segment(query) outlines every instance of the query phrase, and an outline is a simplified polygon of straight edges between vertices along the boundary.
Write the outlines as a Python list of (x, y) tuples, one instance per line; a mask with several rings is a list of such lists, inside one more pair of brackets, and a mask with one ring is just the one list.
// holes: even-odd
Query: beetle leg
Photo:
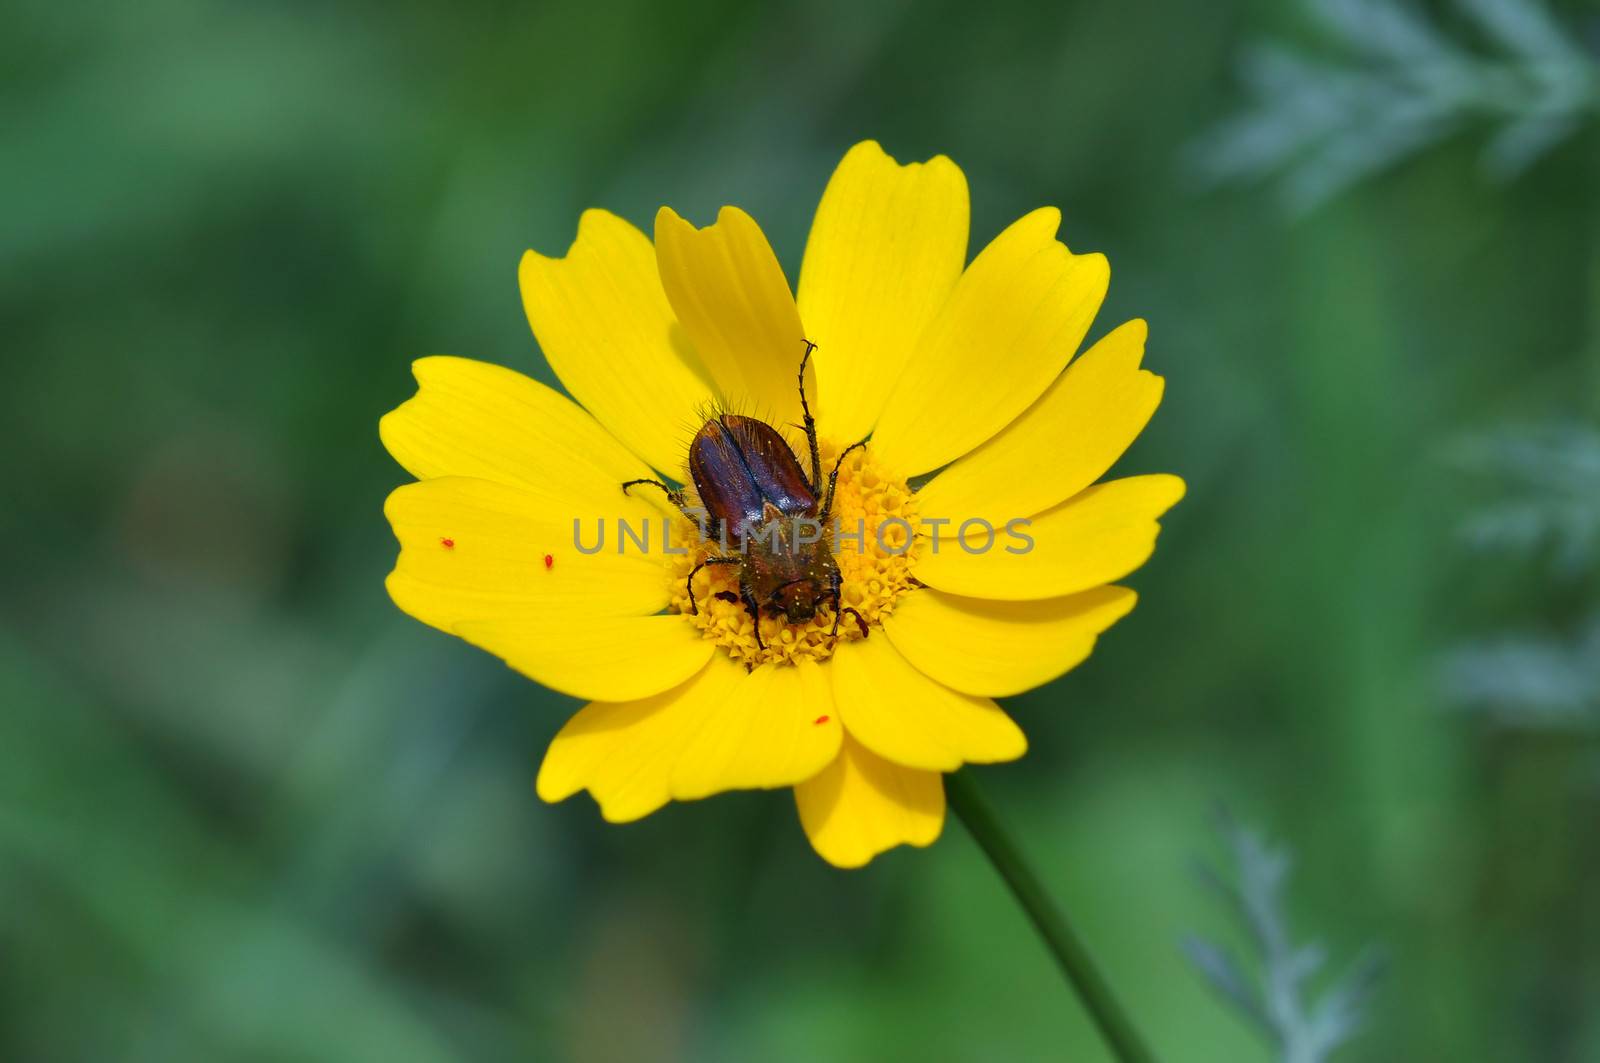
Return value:
[(698, 608), (693, 587), (693, 578), (704, 568), (710, 565), (739, 564), (742, 558), (708, 557), (695, 566), (689, 574), (686, 580), (686, 586), (691, 608), (691, 615), (698, 615)]
[(861, 613), (853, 607), (842, 607), (842, 576), (835, 572), (830, 578), (830, 589), (835, 618), (830, 634), (831, 639), (837, 637), (841, 619), (847, 614), (853, 617), (860, 629), (863, 638), (868, 637), (868, 625)]
[(681, 490), (675, 490), (658, 480), (645, 478), (627, 481), (622, 484), (623, 493), (627, 494), (630, 487), (640, 485), (652, 485), (662, 490), (669, 502), (676, 506), (683, 515), (696, 525), (700, 532), (701, 538), (707, 542), (720, 542), (722, 538), (721, 524), (701, 508), (697, 507), (692, 509), (687, 505), (687, 499)]
[(805, 391), (804, 372), (810, 356), (817, 346), (813, 341), (805, 340), (806, 350), (802, 358), (799, 371), (799, 389), (804, 421), (803, 427), (807, 436), (811, 465), (811, 480), (810, 487), (814, 495), (820, 487), (820, 460), (819, 445), (815, 420), (809, 409)]
[(622, 484), (623, 493), (627, 494), (630, 487), (638, 485), (654, 485), (664, 492), (669, 502), (681, 509), (686, 505), (686, 500), (682, 492), (671, 488), (661, 481), (648, 478), (627, 481)]
[(754, 635), (758, 650), (764, 651), (765, 647), (760, 633), (760, 610), (752, 592), (748, 587), (741, 587), (741, 597), (752, 619)]
[(719, 600), (730, 603), (737, 603), (741, 600), (737, 593), (730, 591), (719, 591), (713, 597)]
[(861, 613), (852, 607), (844, 607), (842, 613), (851, 615), (857, 624), (861, 632), (863, 638), (868, 637), (869, 632), (868, 625)]
[(826, 494), (820, 513), (821, 519), (825, 521), (831, 514), (837, 481), (843, 462), (852, 452), (866, 447), (866, 441), (862, 440), (851, 445), (841, 452), (831, 473)]

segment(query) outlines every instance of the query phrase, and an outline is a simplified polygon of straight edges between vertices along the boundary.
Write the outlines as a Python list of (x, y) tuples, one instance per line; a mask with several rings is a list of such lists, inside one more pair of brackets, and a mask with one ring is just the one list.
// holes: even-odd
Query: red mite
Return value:
[[(724, 554), (705, 558), (690, 572), (687, 582), (691, 613), (698, 614), (692, 580), (706, 565), (737, 565), (740, 593), (719, 592), (719, 599), (742, 602), (754, 622), (757, 647), (763, 650), (759, 618), (765, 614), (797, 625), (812, 620), (823, 602), (830, 603), (835, 616), (831, 634), (836, 636), (841, 618), (849, 612), (865, 636), (868, 627), (857, 610), (842, 605), (842, 577), (832, 547), (831, 514), (837, 480), (846, 456), (867, 444), (862, 440), (842, 451), (823, 489), (815, 419), (809, 411), (804, 388), (804, 369), (815, 345), (808, 341), (800, 365), (800, 398), (812, 472), (808, 478), (793, 450), (774, 427), (753, 417), (721, 412), (708, 418), (693, 438), (688, 455), (689, 471), (705, 508), (705, 539), (722, 547)], [(623, 490), (642, 483), (657, 486), (681, 510), (687, 505), (683, 493), (656, 479), (643, 479), (624, 482)], [(811, 522), (821, 530), (820, 538), (806, 543), (797, 532), (801, 522)], [(699, 514), (684, 511), (693, 520)]]
[(543, 563), (547, 570), (553, 568), (554, 560), (553, 555), (545, 554), (543, 559)]
[(454, 539), (446, 537), (440, 539), (440, 542), (443, 547), (447, 549), (453, 549), (455, 545)]
[(822, 725), (830, 721), (830, 716), (826, 715), (823, 715), (816, 718), (813, 725)]

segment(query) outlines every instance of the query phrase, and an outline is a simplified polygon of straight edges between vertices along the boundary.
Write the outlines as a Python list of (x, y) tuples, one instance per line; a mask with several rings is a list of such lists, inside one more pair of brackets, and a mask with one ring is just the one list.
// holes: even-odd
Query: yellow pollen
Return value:
[[(842, 578), (842, 604), (859, 612), (871, 632), (894, 607), (896, 601), (917, 585), (910, 574), (913, 540), (907, 529), (917, 529), (916, 498), (903, 481), (885, 473), (874, 461), (869, 447), (851, 453), (840, 467), (828, 534), (837, 526), (841, 535), (832, 545)], [(824, 602), (810, 621), (793, 625), (782, 617), (763, 616), (760, 621), (764, 651), (757, 648), (751, 616), (742, 601), (717, 599), (718, 593), (739, 594), (741, 565), (711, 565), (694, 576), (694, 595), (699, 614), (691, 614), (685, 579), (699, 562), (720, 551), (702, 546), (683, 555), (668, 557), (667, 569), (673, 596), (669, 609), (678, 612), (741, 663), (792, 662), (802, 659), (823, 660), (831, 656), (836, 644), (864, 637), (856, 620), (847, 613), (839, 623), (837, 636), (831, 635), (835, 618), (831, 602)], [(693, 522), (682, 518), (672, 534), (674, 544), (697, 542), (699, 532)], [(842, 447), (824, 440), (820, 446), (824, 483)]]

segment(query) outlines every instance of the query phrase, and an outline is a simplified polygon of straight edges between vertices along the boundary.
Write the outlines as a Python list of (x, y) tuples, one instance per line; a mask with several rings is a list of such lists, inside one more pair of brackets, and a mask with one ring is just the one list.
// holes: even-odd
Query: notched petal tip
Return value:
[(401, 410), (397, 407), (381, 416), (377, 424), (379, 440), (387, 452), (394, 458), (397, 444), (399, 428), (399, 420), (397, 416)]
[(1021, 236), (1043, 243), (1055, 243), (1067, 251), (1077, 268), (1086, 272), (1090, 278), (1102, 273), (1109, 280), (1110, 269), (1109, 260), (1105, 254), (1099, 251), (1082, 252), (1073, 251), (1060, 234), (1063, 218), (1060, 208), (1053, 206), (1043, 206), (1030, 211), (1014, 222), (1008, 229)]
[(581, 782), (571, 777), (558, 780), (550, 768), (550, 758), (548, 750), (535, 780), (535, 792), (540, 799), (549, 804), (556, 804), (566, 800), (583, 788)]
[[(402, 508), (418, 489), (422, 481), (414, 481), (395, 487), (384, 499), (383, 513), (399, 541), (399, 525), (403, 519)], [(390, 413), (383, 420), (387, 421), (394, 414)]]
[(400, 610), (408, 615), (412, 615), (410, 610), (406, 608), (407, 601), (402, 582), (402, 576), (398, 568), (398, 557), (396, 567), (385, 576), (384, 583), (385, 590), (393, 604)]
[(879, 165), (884, 164), (914, 173), (923, 169), (944, 171), (957, 178), (965, 185), (965, 175), (959, 166), (947, 155), (940, 153), (923, 160), (902, 161), (899, 157), (886, 151), (877, 139), (867, 139), (858, 142), (846, 151), (836, 169), (842, 170), (851, 164)]
[(720, 230), (728, 239), (742, 238), (766, 244), (767, 240), (759, 224), (752, 215), (741, 207), (731, 204), (725, 204), (718, 209), (715, 220), (704, 225), (698, 225), (676, 212), (672, 207), (664, 205), (658, 209), (655, 220), (657, 242), (661, 242), (663, 229), (674, 236), (707, 237), (714, 236), (713, 230)]
[(623, 825), (635, 822), (645, 818), (664, 807), (668, 802), (664, 800), (635, 806), (621, 805), (614, 802), (606, 802), (595, 799), (602, 818), (605, 822), (615, 825)]
[(863, 867), (880, 854), (901, 845), (925, 847), (940, 837), (945, 813), (943, 782), (940, 773), (904, 768), (881, 759), (847, 736), (838, 755), (819, 776), (795, 787), (794, 794), (800, 822), (815, 852), (828, 863), (843, 870)]
[(433, 354), (417, 357), (411, 363), (411, 369), (414, 377), (419, 384), (425, 382), (425, 378), (437, 370), (451, 365), (468, 362), (480, 363), (480, 360), (468, 359), (461, 356), (442, 354)]
[(594, 239), (605, 229), (625, 230), (642, 235), (636, 226), (621, 216), (607, 209), (590, 207), (581, 212), (574, 237), (561, 254), (548, 254), (532, 248), (526, 249), (519, 260), (519, 277), (525, 277), (530, 270), (538, 266), (563, 263), (582, 251), (586, 242)]
[[(1092, 346), (1069, 365), (1068, 369), (1091, 358), (1102, 358), (1106, 363), (1138, 371), (1145, 355), (1148, 338), (1148, 326), (1144, 319), (1134, 318), (1119, 324), (1097, 340)], [(1150, 370), (1139, 372), (1140, 377), (1160, 378)]]
[(636, 227), (616, 213), (607, 209), (591, 207), (582, 211), (579, 218), (577, 234), (571, 246), (575, 247), (587, 236), (591, 235), (597, 228), (608, 227), (624, 228), (636, 231)]
[(1150, 370), (1140, 369), (1138, 375), (1139, 381), (1148, 385), (1152, 392), (1152, 417), (1155, 410), (1159, 408), (1164, 397), (1166, 378)]
[(654, 226), (656, 243), (660, 243), (663, 229), (680, 229), (687, 228), (694, 231), (698, 231), (697, 227), (679, 214), (670, 205), (661, 205), (654, 216)]
[(1011, 225), (1020, 234), (1026, 234), (1043, 242), (1057, 239), (1062, 219), (1061, 209), (1054, 206), (1042, 206), (1028, 212)]
[(1096, 347), (1105, 345), (1108, 359), (1120, 360), (1128, 369), (1135, 370), (1134, 376), (1140, 386), (1152, 388), (1152, 410), (1159, 406), (1164, 393), (1165, 378), (1153, 370), (1142, 368), (1148, 341), (1148, 325), (1144, 319), (1135, 318), (1121, 324), (1097, 342)]
[(1185, 495), (1187, 491), (1186, 482), (1180, 477), (1174, 474), (1165, 473), (1146, 474), (1146, 478), (1161, 489), (1157, 496), (1167, 496), (1162, 510), (1155, 515), (1158, 520), (1166, 510), (1177, 504)]
[[(1068, 247), (1067, 252), (1071, 257), (1074, 268), (1082, 275), (1089, 297), (1097, 308), (1103, 302), (1108, 292), (1111, 272), (1108, 258), (1102, 252), (1092, 252), (1081, 254), (1073, 252)], [(1062, 247), (1067, 248), (1063, 242)]]
[(527, 375), (509, 367), (485, 360), (447, 354), (433, 354), (419, 357), (412, 361), (410, 367), (412, 375), (420, 390), (424, 387), (439, 381), (447, 374), (462, 372), (472, 373), (479, 372), (504, 379), (531, 380)]

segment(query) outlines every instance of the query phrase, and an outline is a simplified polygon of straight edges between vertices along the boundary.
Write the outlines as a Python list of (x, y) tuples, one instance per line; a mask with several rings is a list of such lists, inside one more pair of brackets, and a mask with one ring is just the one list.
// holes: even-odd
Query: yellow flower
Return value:
[[(449, 356), (415, 362), (418, 394), (383, 419), (379, 432), (391, 455), (420, 481), (394, 490), (385, 509), (402, 548), (387, 589), (404, 612), (487, 650), (539, 683), (589, 701), (555, 736), (538, 775), (538, 793), (553, 802), (587, 789), (610, 822), (637, 820), (665, 804), (734, 789), (793, 787), (803, 829), (818, 853), (837, 866), (859, 866), (896, 844), (929, 845), (944, 822), (943, 771), (1022, 756), (1026, 738), (994, 700), (1048, 682), (1088, 657), (1098, 635), (1133, 607), (1134, 592), (1114, 585), (1151, 555), (1161, 514), (1182, 496), (1182, 481), (1162, 474), (1096, 483), (1145, 426), (1162, 396), (1162, 379), (1140, 369), (1146, 326), (1131, 320), (1072, 360), (1108, 288), (1105, 257), (1073, 254), (1056, 239), (1060, 212), (1041, 208), (1013, 223), (967, 264), (969, 208), (965, 176), (947, 157), (901, 166), (868, 141), (846, 154), (826, 189), (811, 229), (795, 296), (757, 223), (732, 206), (702, 230), (663, 207), (652, 240), (612, 213), (588, 210), (564, 259), (527, 253), (519, 271), (525, 308), (538, 343), (572, 400), (512, 370)], [(661, 491), (619, 486), (661, 474), (688, 485), (687, 450), (708, 409), (747, 411), (782, 429), (809, 468), (797, 375), (807, 338), (818, 345), (803, 375), (821, 437), (824, 474), (850, 442), (871, 439), (841, 463), (834, 514), (846, 531), (866, 526), (861, 544), (835, 542), (849, 616), (835, 636), (831, 605), (804, 624), (763, 616), (759, 644), (732, 565), (707, 567), (694, 577), (695, 613), (683, 580), (708, 551)], [(623, 522), (656, 536), (649, 548), (587, 550), (596, 532)], [(665, 554), (661, 534), (669, 517), (687, 554)]]

